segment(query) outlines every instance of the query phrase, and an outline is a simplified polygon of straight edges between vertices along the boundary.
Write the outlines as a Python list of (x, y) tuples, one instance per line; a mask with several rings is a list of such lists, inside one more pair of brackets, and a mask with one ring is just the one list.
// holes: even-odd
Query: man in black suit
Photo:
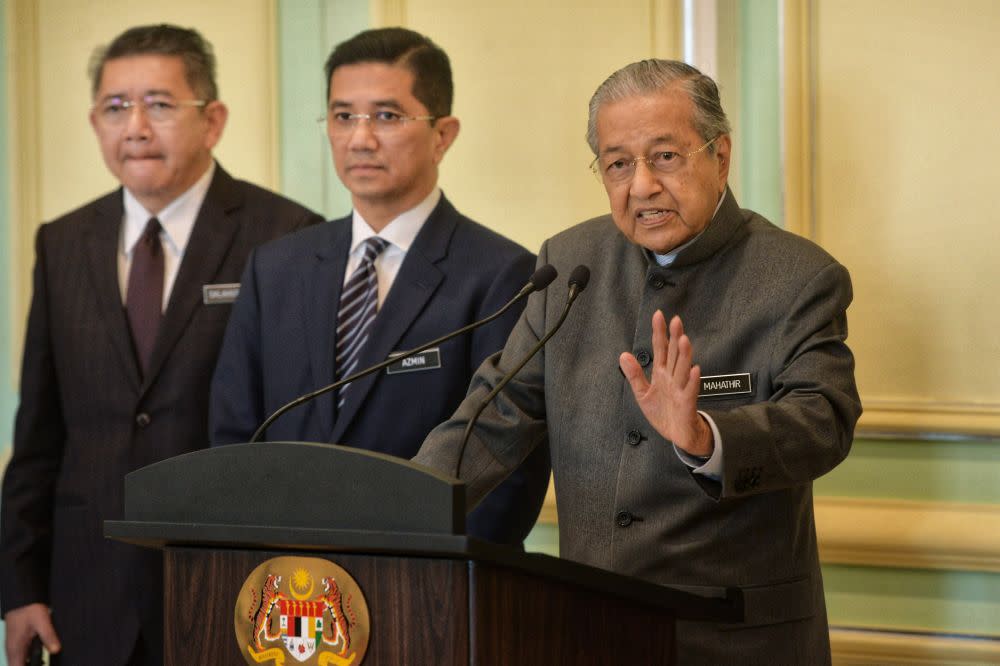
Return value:
[(29, 644), (36, 635), (67, 664), (158, 664), (162, 662), (162, 559), (159, 553), (103, 539), (103, 521), (122, 517), (123, 476), (132, 470), (206, 445), (209, 381), (244, 263), (252, 247), (322, 219), (295, 203), (228, 175), (211, 157), (227, 120), (227, 108), (218, 100), (211, 46), (195, 31), (162, 25), (129, 29), (96, 55), (92, 72), (93, 105), (89, 116), (107, 166), (123, 187), (38, 229), (33, 294), (24, 349), (20, 406), (16, 418), (13, 453), (3, 481), (0, 584), (10, 664), (23, 664)]
[[(337, 46), (326, 63), (328, 90), (327, 130), (338, 176), (352, 194), (354, 214), (267, 244), (252, 255), (243, 278), (244, 286), (230, 322), (212, 386), (211, 426), (213, 444), (246, 442), (269, 414), (292, 399), (386, 359), (394, 352), (411, 349), (494, 312), (523, 286), (533, 270), (534, 257), (528, 251), (460, 214), (438, 189), (438, 165), (459, 132), (459, 120), (451, 115), (453, 87), (448, 56), (428, 38), (400, 27), (366, 31)], [(458, 405), (478, 364), (501, 348), (521, 309), (517, 308), (491, 324), (441, 345), (404, 366), (370, 375), (287, 413), (268, 428), (268, 440), (334, 442), (405, 457), (415, 454), (425, 435)], [(540, 449), (469, 517), (468, 533), (491, 541), (520, 545), (536, 520), (549, 479), (548, 450)], [(356, 278), (367, 270), (370, 281), (360, 290)]]

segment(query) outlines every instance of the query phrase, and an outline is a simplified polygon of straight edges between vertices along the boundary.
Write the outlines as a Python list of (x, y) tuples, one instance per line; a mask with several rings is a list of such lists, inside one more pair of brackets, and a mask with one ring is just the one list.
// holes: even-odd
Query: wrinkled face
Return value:
[[(614, 221), (623, 234), (633, 242), (656, 253), (665, 254), (687, 242), (706, 228), (725, 189), (729, 170), (731, 143), (728, 135), (719, 136), (709, 149), (698, 151), (706, 142), (695, 129), (693, 123), (694, 105), (687, 93), (676, 85), (664, 90), (607, 103), (597, 112), (598, 164), (603, 175)], [(631, 178), (619, 181), (607, 176), (608, 168), (630, 163), (635, 157), (648, 158), (653, 162), (638, 160)], [(664, 172), (654, 168), (653, 163), (672, 165)]]
[[(222, 102), (214, 101), (204, 106), (184, 105), (197, 98), (185, 79), (185, 68), (180, 56), (137, 55), (110, 60), (105, 63), (90, 119), (108, 169), (151, 213), (156, 213), (192, 186), (210, 165), (212, 149), (220, 138), (228, 114)], [(142, 104), (143, 99), (160, 106), (176, 104), (176, 109), (168, 114), (150, 113)], [(118, 114), (107, 112), (108, 108), (118, 108)], [(119, 102), (127, 103), (123, 111)]]
[(331, 76), (327, 118), (327, 131), (338, 176), (351, 193), (354, 204), (368, 220), (367, 209), (374, 207), (400, 213), (414, 206), (427, 196), (436, 184), (439, 164), (458, 131), (458, 120), (451, 116), (435, 120), (405, 120), (392, 127), (362, 119), (346, 126), (336, 123), (337, 114), (360, 114), (419, 117), (432, 115), (413, 94), (414, 74), (405, 67), (383, 63), (359, 63), (337, 67)]

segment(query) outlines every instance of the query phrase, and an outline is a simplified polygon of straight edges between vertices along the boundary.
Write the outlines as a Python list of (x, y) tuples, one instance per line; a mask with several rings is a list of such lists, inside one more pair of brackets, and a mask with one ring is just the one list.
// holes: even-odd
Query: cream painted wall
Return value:
[(391, 12), (375, 7), (375, 18), (386, 15), (432, 37), (451, 56), (456, 88), (455, 114), (463, 121), (460, 135), (443, 164), (441, 185), (460, 210), (536, 251), (544, 239), (584, 219), (609, 212), (606, 195), (587, 167), (593, 157), (585, 141), (588, 100), (595, 89), (611, 72), (630, 62), (651, 56), (677, 56), (676, 24), (671, 16), (675, 3), (626, 0), (617, 3), (515, 0), (502, 3), (460, 0), (413, 0), (392, 3)]
[(858, 359), (857, 375), (866, 410), (861, 426), (932, 431), (1000, 433), (1000, 334), (1000, 310), (996, 290), (1000, 280), (1000, 263), (996, 258), (1000, 213), (996, 201), (996, 156), (1000, 151), (1000, 135), (990, 123), (1000, 102), (1000, 40), (1000, 4), (992, 0), (879, 0), (826, 0), (816, 3), (815, 80), (816, 109), (815, 162), (817, 240), (849, 267), (855, 282), (856, 299), (851, 311), (851, 343)]

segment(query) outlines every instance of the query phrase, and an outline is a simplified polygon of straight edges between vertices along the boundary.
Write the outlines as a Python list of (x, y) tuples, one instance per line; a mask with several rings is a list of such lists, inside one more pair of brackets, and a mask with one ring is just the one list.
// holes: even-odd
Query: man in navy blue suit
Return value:
[[(288, 401), (389, 357), (392, 353), (413, 348), (496, 311), (523, 286), (534, 269), (534, 254), (458, 213), (437, 186), (439, 164), (459, 132), (459, 120), (451, 115), (453, 88), (448, 56), (425, 36), (399, 27), (365, 31), (334, 48), (325, 66), (328, 85), (327, 131), (338, 176), (352, 194), (353, 214), (261, 247), (249, 260), (213, 380), (210, 419), (213, 444), (246, 442), (266, 417)], [(522, 308), (515, 308), (499, 320), (426, 352), (405, 368), (393, 367), (351, 383), (345, 391), (327, 394), (282, 416), (266, 431), (268, 440), (333, 442), (411, 458), (429, 431), (451, 414), (463, 398), (474, 371), (485, 358), (501, 349)], [(550, 469), (547, 448), (532, 455), (468, 517), (468, 534), (499, 543), (520, 544), (535, 522), (547, 487)]]

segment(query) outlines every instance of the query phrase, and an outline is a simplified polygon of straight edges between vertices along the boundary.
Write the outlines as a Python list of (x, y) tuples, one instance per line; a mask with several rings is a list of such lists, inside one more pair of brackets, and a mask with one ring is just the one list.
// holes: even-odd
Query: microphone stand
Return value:
[(420, 346), (389, 358), (340, 380), (290, 401), (271, 414), (258, 428), (248, 443), (258, 442), (268, 427), (278, 418), (299, 405), (387, 367), (404, 359), (438, 345), (448, 340), (492, 321), (504, 314), (519, 301), (534, 292), (546, 288), (557, 276), (556, 270), (548, 264), (536, 270), (527, 283), (517, 294), (495, 313), (485, 318), (472, 323)]
[(569, 281), (569, 289), (566, 304), (559, 318), (555, 324), (531, 349), (522, 361), (512, 370), (507, 372), (493, 389), (481, 403), (465, 428), (456, 466), (454, 476), (460, 479), (460, 470), (465, 451), (473, 428), (479, 417), (485, 408), (528, 362), (560, 328), (567, 317), (570, 309), (577, 297), (586, 287), (589, 280), (589, 269), (583, 265), (579, 265), (572, 272)]

